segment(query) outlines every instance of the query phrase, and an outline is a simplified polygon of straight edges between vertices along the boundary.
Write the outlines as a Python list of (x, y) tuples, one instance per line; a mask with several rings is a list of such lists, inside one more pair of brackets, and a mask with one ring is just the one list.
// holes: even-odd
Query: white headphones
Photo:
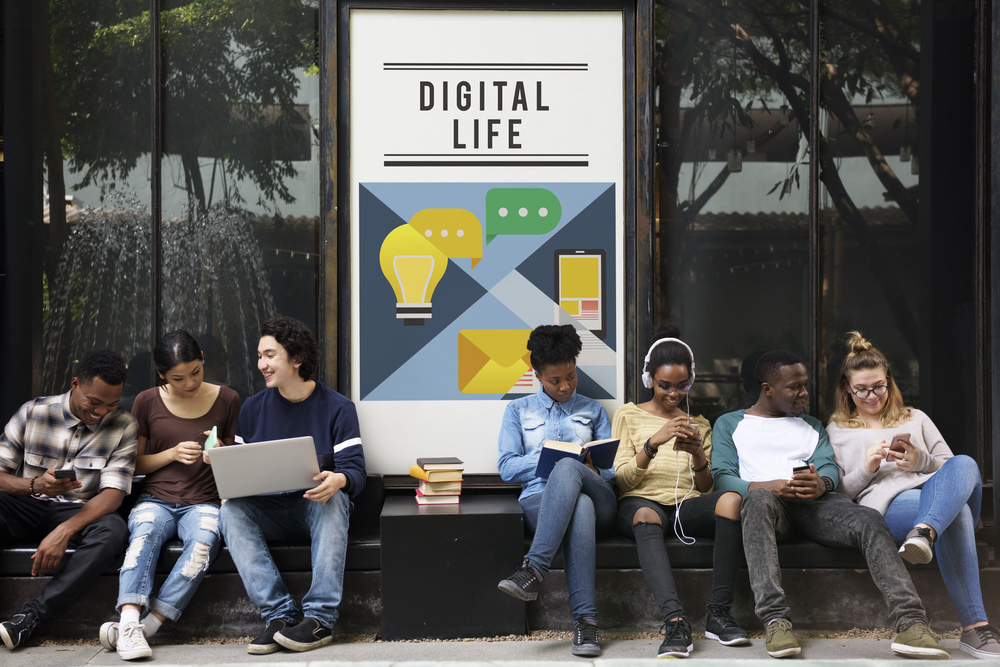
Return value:
[(653, 343), (644, 358), (642, 378), (643, 384), (646, 388), (653, 388), (653, 381), (650, 373), (646, 369), (649, 363), (652, 350), (662, 343), (669, 342), (675, 342), (680, 344), (686, 348), (690, 354), (691, 358), (690, 381), (693, 383), (695, 379), (695, 364), (693, 350), (683, 341), (676, 338), (669, 337), (660, 339)]

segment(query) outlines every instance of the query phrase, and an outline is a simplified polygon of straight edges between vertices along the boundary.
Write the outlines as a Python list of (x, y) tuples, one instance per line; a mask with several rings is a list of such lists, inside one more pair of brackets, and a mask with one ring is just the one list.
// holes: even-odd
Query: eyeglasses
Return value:
[(693, 383), (690, 379), (676, 386), (665, 383), (658, 383), (659, 389), (665, 393), (669, 393), (674, 390), (678, 393), (686, 393), (693, 387)]
[(850, 390), (854, 395), (860, 399), (867, 399), (873, 392), (875, 396), (880, 397), (886, 394), (888, 389), (887, 385), (879, 385), (871, 389), (866, 389), (864, 388), (856, 390)]

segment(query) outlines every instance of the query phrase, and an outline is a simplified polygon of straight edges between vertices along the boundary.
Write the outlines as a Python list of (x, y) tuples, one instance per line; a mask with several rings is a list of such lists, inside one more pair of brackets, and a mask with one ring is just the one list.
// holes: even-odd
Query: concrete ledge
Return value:
[[(885, 604), (866, 569), (794, 569), (783, 569), (783, 581), (793, 614), (796, 629), (828, 632), (889, 627)], [(230, 637), (255, 636), (262, 630), (262, 619), (247, 597), (238, 574), (208, 575), (179, 623), (165, 625), (163, 635), (166, 639), (211, 636)], [(600, 627), (608, 632), (659, 631), (661, 620), (640, 570), (598, 570), (596, 581)], [(102, 576), (93, 588), (43, 631), (46, 635), (71, 638), (96, 637), (101, 622), (117, 618), (114, 609), (118, 586), (117, 577)], [(378, 572), (345, 572), (345, 589), (337, 628), (340, 633), (381, 633), (381, 578)], [(563, 570), (552, 570), (544, 582), (539, 600), (526, 604), (527, 630), (571, 630), (572, 622)], [(920, 570), (910, 572), (935, 630), (942, 632), (958, 628), (958, 619), (938, 571)], [(704, 630), (705, 608), (711, 589), (712, 571), (704, 569), (681, 569), (673, 571), (680, 598), (696, 632)], [(0, 618), (8, 618), (17, 612), (22, 601), (38, 594), (47, 579), (11, 578), (3, 580), (4, 593), (0, 601)], [(747, 571), (742, 569), (737, 579), (734, 616), (750, 631), (763, 629), (754, 612)], [(1000, 566), (995, 564), (979, 571), (989, 619), (1000, 619), (1000, 598), (989, 593), (1000, 589)], [(312, 579), (308, 573), (285, 574), (285, 580), (293, 595), (301, 599)], [(158, 576), (155, 587), (163, 582)]]

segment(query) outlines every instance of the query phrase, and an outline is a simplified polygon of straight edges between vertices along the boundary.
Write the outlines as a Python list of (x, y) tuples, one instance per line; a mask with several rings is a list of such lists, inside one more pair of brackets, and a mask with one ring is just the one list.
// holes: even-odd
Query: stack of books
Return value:
[(462, 485), (462, 476), (464, 469), (464, 462), (454, 457), (442, 457), (440, 458), (417, 458), (417, 465), (412, 466), (410, 470), (410, 476), (419, 480), (415, 498), (417, 503), (421, 505), (431, 505), (458, 504)]

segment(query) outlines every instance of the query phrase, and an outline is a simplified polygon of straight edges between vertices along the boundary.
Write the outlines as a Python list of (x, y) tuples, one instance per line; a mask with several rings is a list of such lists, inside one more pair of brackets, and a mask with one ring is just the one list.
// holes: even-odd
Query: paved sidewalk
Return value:
[[(386, 667), (405, 662), (410, 667), (422, 662), (421, 667), (474, 667), (501, 664), (505, 667), (539, 667), (539, 663), (581, 667), (650, 667), (663, 662), (654, 659), (659, 643), (652, 640), (620, 640), (609, 638), (602, 641), (603, 653), (600, 659), (582, 659), (571, 656), (569, 641), (423, 642), (336, 643), (307, 653), (281, 652), (265, 656), (249, 656), (244, 645), (153, 644), (154, 658), (126, 663), (115, 654), (98, 647), (73, 645), (25, 648), (10, 652), (0, 646), (0, 664), (4, 667), (62, 667), (121, 666), (126, 664), (251, 666), (266, 663), (273, 667), (327, 667), (349, 664), (367, 667)], [(850, 663), (851, 667), (875, 667), (883, 661), (900, 660), (890, 649), (891, 639), (814, 639), (800, 638), (802, 653), (795, 661), (800, 667)], [(726, 648), (711, 640), (695, 640), (695, 651), (684, 663), (692, 667), (753, 665), (763, 667), (760, 661), (774, 662), (765, 652), (763, 639), (755, 639), (752, 646)], [(952, 664), (965, 663), (966, 667), (986, 667), (989, 663), (975, 660), (958, 649), (958, 639), (946, 639), (941, 642), (953, 655)]]

